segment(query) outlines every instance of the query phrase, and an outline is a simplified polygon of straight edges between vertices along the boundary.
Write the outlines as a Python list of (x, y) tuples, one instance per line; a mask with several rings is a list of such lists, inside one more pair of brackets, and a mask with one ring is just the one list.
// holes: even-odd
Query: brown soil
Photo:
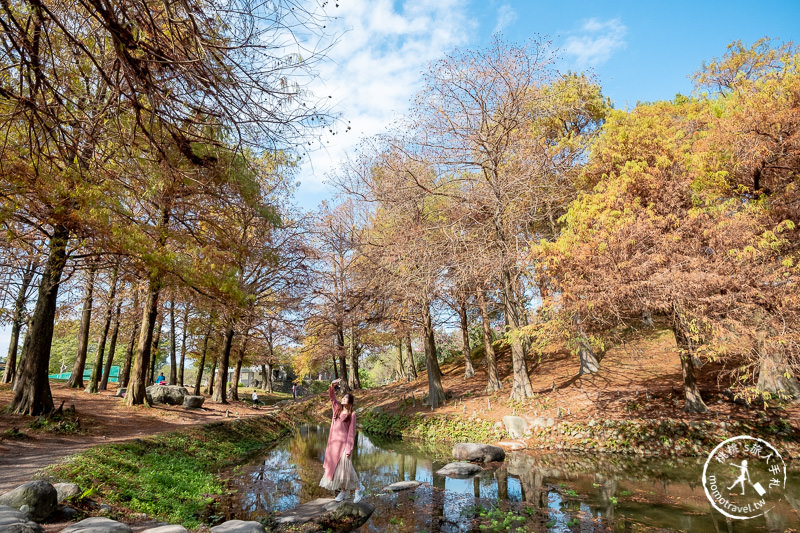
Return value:
[[(114, 397), (115, 389), (95, 394), (89, 394), (80, 389), (70, 389), (64, 384), (50, 384), (56, 408), (63, 402), (64, 409), (74, 406), (80, 425), (80, 432), (68, 434), (55, 434), (42, 430), (30, 429), (31, 417), (10, 414), (0, 411), (0, 494), (32, 479), (37, 471), (81, 450), (97, 445), (179, 429), (188, 426), (221, 420), (227, 417), (244, 417), (263, 414), (275, 408), (262, 406), (256, 409), (243, 402), (232, 402), (226, 405), (214, 403), (207, 397), (202, 409), (186, 410), (179, 406), (158, 405), (153, 407), (138, 406), (132, 407), (125, 405), (123, 399)], [(12, 392), (9, 385), (0, 385), (0, 409), (9, 405), (12, 399)], [(23, 436), (7, 438), (6, 431), (16, 427)]]
[[(654, 330), (649, 335), (634, 338), (609, 350), (601, 362), (601, 370), (594, 375), (578, 376), (579, 362), (577, 357), (563, 350), (556, 349), (546, 352), (539, 363), (528, 362), (535, 398), (521, 403), (508, 401), (512, 381), (510, 354), (504, 351), (498, 354), (499, 372), (503, 387), (500, 392), (489, 395), (485, 393), (487, 378), (485, 365), (482, 360), (474, 361), (476, 376), (464, 380), (464, 362), (458, 361), (443, 366), (443, 384), (449, 398), (447, 405), (436, 410), (436, 414), (473, 415), (486, 420), (501, 421), (503, 416), (512, 414), (550, 417), (570, 421), (642, 418), (646, 419), (709, 420), (740, 420), (752, 422), (758, 416), (787, 419), (800, 432), (800, 404), (796, 403), (780, 411), (751, 409), (731, 401), (722, 394), (729, 386), (720, 364), (708, 363), (698, 371), (699, 388), (710, 411), (704, 414), (688, 414), (683, 411), (684, 403), (681, 369), (674, 338), (670, 331)], [(359, 405), (380, 406), (386, 412), (409, 414), (430, 412), (430, 408), (421, 405), (422, 398), (427, 395), (427, 374), (423, 371), (413, 383), (398, 381), (379, 388), (358, 392), (356, 399)]]

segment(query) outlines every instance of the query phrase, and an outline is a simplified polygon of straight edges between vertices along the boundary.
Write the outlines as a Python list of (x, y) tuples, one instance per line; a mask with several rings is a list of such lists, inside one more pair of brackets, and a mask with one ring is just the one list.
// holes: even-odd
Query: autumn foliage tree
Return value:
[(637, 324), (645, 310), (664, 319), (674, 333), (682, 369), (687, 412), (707, 411), (696, 378), (698, 360), (720, 360), (744, 378), (753, 376), (753, 364), (767, 357), (790, 378), (797, 367), (796, 267), (797, 231), (795, 225), (798, 170), (798, 54), (793, 47), (774, 50), (760, 43), (749, 49), (735, 44), (724, 58), (715, 61), (697, 78), (703, 86), (712, 85), (721, 90), (691, 98), (678, 96), (674, 101), (640, 105), (631, 111), (613, 111), (583, 173), (584, 190), (564, 217), (566, 228), (555, 243), (542, 243), (541, 250), (549, 272), (558, 280), (559, 306), (588, 318), (585, 324), (595, 330)]

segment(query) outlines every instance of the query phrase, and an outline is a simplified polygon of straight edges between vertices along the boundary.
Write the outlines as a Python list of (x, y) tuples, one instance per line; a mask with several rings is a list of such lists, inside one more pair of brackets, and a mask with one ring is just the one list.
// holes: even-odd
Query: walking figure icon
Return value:
[(748, 469), (748, 464), (747, 460), (743, 460), (741, 465), (729, 464), (732, 466), (740, 469), (740, 474), (731, 486), (728, 487), (728, 490), (732, 490), (736, 485), (741, 485), (741, 495), (745, 495), (745, 480), (755, 489), (759, 496), (762, 496), (767, 492), (759, 482), (753, 483), (751, 481)]

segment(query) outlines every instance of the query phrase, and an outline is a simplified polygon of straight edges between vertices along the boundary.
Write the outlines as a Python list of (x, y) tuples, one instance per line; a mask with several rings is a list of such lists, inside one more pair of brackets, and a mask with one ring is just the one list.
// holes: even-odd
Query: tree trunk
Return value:
[(106, 390), (112, 365), (114, 360), (119, 330), (119, 324), (122, 302), (120, 299), (117, 303), (113, 324), (113, 328), (109, 346), (109, 350), (107, 359), (99, 386), (99, 390)]
[(170, 302), (170, 308), (169, 312), (170, 322), (170, 345), (169, 349), (170, 359), (170, 370), (168, 380), (169, 385), (177, 385), (177, 360), (175, 326), (175, 315), (174, 311), (175, 303), (173, 298)]
[[(13, 381), (12, 382), (12, 390), (15, 394), (20, 385), (20, 371), (24, 364), (24, 357), (27, 352), (26, 347), (30, 341), (30, 328), (32, 321), (32, 315), (28, 322), (25, 335), (23, 339), (22, 349), (21, 350), (19, 360)], [(49, 361), (48, 364), (49, 367)]]
[(462, 302), (459, 309), (459, 313), (462, 336), (462, 342), (465, 360), (465, 379), (468, 379), (474, 376), (475, 372), (471, 359), (471, 352), (469, 340), (469, 323), (468, 321), (466, 305)]
[(409, 382), (417, 379), (418, 375), (417, 376), (416, 364), (412, 345), (412, 341), (410, 332), (406, 332), (406, 342), (408, 350), (406, 361), (407, 369), (407, 378)]
[(238, 391), (238, 385), (240, 380), (241, 370), (245, 354), (248, 336), (244, 336), (236, 357), (235, 369), (231, 389), (232, 393), (230, 399), (237, 401), (239, 400)]
[(334, 373), (336, 379), (338, 379), (339, 375), (338, 368), (335, 355), (332, 358)]
[(576, 339), (580, 365), (579, 370), (579, 375), (593, 374), (599, 371), (600, 367), (600, 363), (598, 358), (594, 352), (585, 333), (583, 325), (583, 317), (579, 314), (575, 314), (574, 321), (577, 332), (577, 339)]
[(137, 349), (130, 382), (126, 395), (126, 405), (132, 405), (149, 404), (146, 397), (147, 377), (151, 366), (150, 362), (153, 343), (154, 331), (158, 314), (158, 302), (162, 284), (159, 273), (148, 282), (147, 297), (144, 305)]
[(156, 377), (155, 373), (156, 369), (156, 365), (158, 362), (160, 351), (160, 343), (164, 319), (164, 313), (158, 314), (158, 321), (154, 331), (151, 349), (151, 357), (150, 355), (151, 363), (149, 369), (148, 368), (147, 384), (154, 384)]
[[(263, 386), (262, 388), (268, 392), (273, 392), (268, 388), (271, 384), (271, 380), (268, 374), (267, 369), (267, 364), (261, 364), (261, 374)], [(270, 382), (270, 385), (267, 383)]]
[(396, 380), (400, 380), (404, 378), (406, 373), (405, 368), (403, 355), (402, 350), (402, 339), (398, 339), (397, 347), (398, 351), (397, 365), (396, 372), (397, 377)]
[(69, 238), (69, 231), (65, 226), (55, 225), (49, 241), (49, 256), (40, 280), (37, 302), (31, 319), (23, 349), (22, 359), (11, 408), (13, 413), (35, 416), (52, 412), (54, 408), (48, 377), (50, 353), (52, 341), (57, 298), (61, 276), (66, 263), (66, 248)]
[(214, 383), (216, 376), (217, 360), (216, 356), (213, 361), (211, 370), (209, 376), (210, 376), (209, 381), (208, 394), (213, 397), (214, 391)]
[(579, 337), (577, 341), (578, 343), (578, 352), (580, 364), (579, 371), (579, 375), (594, 374), (600, 370), (600, 364), (593, 350), (585, 337)]
[(224, 347), (219, 359), (219, 363), (217, 371), (217, 381), (215, 390), (213, 396), (214, 401), (221, 404), (227, 404), (227, 391), (226, 391), (229, 367), (230, 355), (234, 333), (233, 327), (229, 327), (226, 333)]
[(351, 389), (361, 389), (360, 379), (358, 373), (358, 363), (359, 351), (355, 328), (351, 328), (350, 345), (349, 355), (351, 371), (349, 375), (349, 385)]
[(423, 338), (429, 389), (429, 403), (434, 410), (445, 401), (445, 393), (441, 381), (441, 371), (438, 363), (430, 307), (430, 303), (426, 302), (422, 307), (423, 317)]
[(520, 321), (518, 314), (519, 309), (515, 300), (515, 294), (511, 273), (508, 268), (504, 268), (502, 274), (502, 285), (501, 289), (507, 330), (511, 333), (511, 344), (513, 375), (513, 382), (510, 399), (515, 400), (523, 400), (535, 396), (530, 380), (522, 340), (519, 335)]
[(96, 268), (93, 262), (89, 269), (81, 318), (78, 336), (78, 346), (76, 359), (69, 379), (67, 385), (72, 388), (83, 388), (84, 384), (83, 377), (88, 349), (89, 335), (93, 301), (93, 293)]
[(118, 269), (116, 266), (113, 270), (110, 285), (110, 290), (105, 319), (103, 325), (100, 340), (98, 344), (96, 356), (88, 384), (84, 392), (91, 393), (97, 393), (100, 380), (102, 376), (102, 370), (105, 347), (113, 316), (116, 297), (116, 289), (118, 274)]
[(800, 397), (800, 386), (791, 369), (786, 363), (785, 358), (779, 354), (769, 352), (765, 345), (764, 338), (758, 339), (758, 350), (760, 358), (759, 373), (757, 384), (757, 389), (763, 393), (767, 393), (776, 398), (786, 399), (791, 400)]
[(201, 384), (206, 358), (208, 346), (208, 342), (210, 337), (211, 331), (211, 326), (210, 323), (204, 338), (202, 347), (201, 358), (198, 367), (197, 375), (195, 383), (194, 392), (196, 396), (201, 394)]
[(273, 340), (273, 335), (272, 322), (270, 322), (268, 326), (267, 345), (268, 352), (267, 356), (267, 360), (268, 380), (266, 385), (268, 394), (273, 392), (273, 365), (275, 361), (274, 347)]
[(132, 321), (132, 331), (129, 343), (127, 348), (125, 361), (123, 367), (122, 373), (119, 379), (118, 388), (123, 388), (128, 386), (134, 351), (139, 334), (140, 326), (142, 320), (142, 316), (144, 311), (139, 309), (139, 294), (140, 286), (135, 286), (133, 293), (132, 312), (133, 316)]
[(350, 382), (346, 359), (347, 359), (347, 353), (345, 347), (344, 332), (342, 327), (338, 325), (336, 338), (337, 344), (337, 349), (339, 361), (341, 384), (342, 391), (345, 393), (349, 392), (349, 384)]
[(35, 270), (33, 262), (29, 261), (23, 274), (21, 281), (20, 289), (17, 295), (11, 320), (12, 327), (9, 342), (9, 346), (5, 369), (2, 379), (2, 383), (10, 383), (14, 380), (16, 372), (19, 336), (21, 327), (23, 323), (23, 318), (27, 296), (27, 292), (33, 277)]
[(187, 334), (189, 314), (189, 305), (186, 303), (183, 318), (180, 360), (178, 368), (178, 383), (182, 386), (184, 386), (184, 379), (185, 363)]
[(493, 347), (493, 342), (490, 322), (485, 292), (483, 289), (477, 292), (479, 308), (481, 315), (483, 339), (485, 358), (487, 366), (487, 372), (488, 380), (486, 389), (487, 393), (492, 393), (501, 390), (502, 385), (498, 377), (496, 357)]
[(694, 344), (688, 335), (681, 319), (677, 317), (673, 316), (671, 323), (671, 327), (675, 337), (681, 364), (684, 385), (685, 397), (685, 412), (700, 413), (707, 412), (708, 408), (703, 401), (698, 387), (696, 382), (695, 367), (692, 358), (694, 354)]

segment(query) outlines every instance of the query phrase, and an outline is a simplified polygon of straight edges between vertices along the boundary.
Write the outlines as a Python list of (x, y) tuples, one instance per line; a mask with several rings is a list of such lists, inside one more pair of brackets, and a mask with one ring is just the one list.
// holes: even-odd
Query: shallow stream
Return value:
[[(387, 441), (359, 433), (352, 460), (368, 493), (365, 500), (377, 508), (361, 531), (388, 532), (422, 531), (463, 532), (480, 530), (473, 520), (480, 509), (514, 510), (529, 519), (518, 522), (532, 531), (565, 532), (636, 531), (747, 532), (778, 532), (800, 530), (800, 471), (791, 464), (785, 497), (768, 515), (745, 521), (727, 519), (710, 506), (701, 483), (703, 461), (695, 458), (644, 458), (605, 454), (585, 454), (542, 452), (516, 452), (508, 454), (505, 463), (491, 467), (472, 479), (453, 479), (437, 475), (436, 471), (450, 461), (450, 447), (437, 447), (402, 441)], [(328, 428), (321, 425), (307, 425), (272, 449), (264, 456), (242, 469), (232, 481), (233, 497), (226, 504), (226, 518), (253, 519), (291, 509), (300, 504), (319, 497), (332, 497), (331, 493), (319, 487)], [(418, 489), (394, 494), (381, 494), (382, 487), (399, 480), (416, 480), (424, 483)]]

